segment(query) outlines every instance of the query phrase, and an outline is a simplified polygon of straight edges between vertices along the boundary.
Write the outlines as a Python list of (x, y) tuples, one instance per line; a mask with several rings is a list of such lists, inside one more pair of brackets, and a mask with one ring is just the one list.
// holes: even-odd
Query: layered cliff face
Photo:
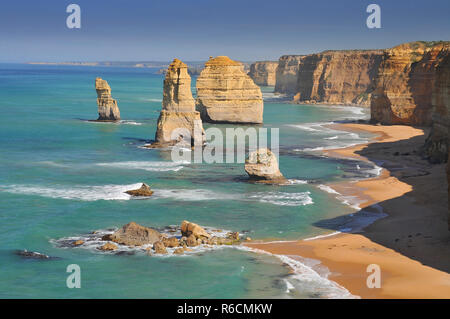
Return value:
[(97, 98), (98, 112), (99, 116), (98, 121), (116, 121), (120, 120), (120, 112), (116, 100), (111, 97), (111, 89), (107, 81), (102, 79), (98, 77), (95, 81), (95, 86), (97, 94)]
[(378, 72), (378, 68), (381, 62), (383, 54), (383, 50), (349, 50), (347, 51), (327, 51), (317, 54), (312, 54), (302, 58), (299, 65), (297, 79), (297, 92), (294, 100), (300, 102), (307, 102), (329, 104), (337, 104), (370, 106), (370, 93), (373, 82)]
[(274, 92), (277, 93), (284, 94), (293, 95), (297, 94), (298, 80), (298, 75), (299, 65), (301, 61), (304, 57), (303, 55), (286, 55), (281, 57), (280, 57), (276, 71), (276, 80)]
[(257, 85), (264, 86), (275, 86), (276, 80), (276, 70), (279, 62), (273, 61), (258, 61), (250, 65), (250, 71), (248, 74), (253, 80)]
[(178, 59), (174, 59), (168, 69), (164, 82), (162, 109), (158, 121), (156, 134), (155, 138), (156, 142), (154, 146), (162, 147), (181, 142), (182, 140), (191, 145), (202, 145), (204, 140), (204, 133), (199, 112), (195, 111), (195, 101), (192, 96), (191, 89), (191, 79), (187, 70), (187, 65)]
[(225, 56), (219, 56), (215, 58), (211, 58), (205, 63), (205, 67), (198, 78), (196, 83), (197, 91), (197, 97), (196, 106), (203, 120), (209, 122), (240, 123), (263, 123), (263, 103), (261, 90), (243, 70), (242, 64), (232, 60)]
[(436, 71), (436, 78), (435, 76), (432, 98), (433, 111), (432, 116), (432, 128), (429, 136), (425, 144), (425, 153), (432, 163), (441, 163), (446, 161), (448, 156), (448, 144), (450, 125), (450, 51), (444, 51), (441, 53), (444, 57)]
[(448, 50), (450, 42), (413, 42), (400, 45), (386, 51), (379, 69), (378, 76), (375, 82), (371, 100), (371, 120), (386, 124), (401, 124), (425, 126), (431, 125), (432, 95), (436, 70), (445, 56), (444, 52)]

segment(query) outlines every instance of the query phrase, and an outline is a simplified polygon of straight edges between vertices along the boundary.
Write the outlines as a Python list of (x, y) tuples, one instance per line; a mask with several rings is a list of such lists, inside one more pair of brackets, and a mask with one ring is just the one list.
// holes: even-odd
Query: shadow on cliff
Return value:
[[(424, 144), (426, 135), (400, 141), (389, 143), (373, 143), (357, 153), (362, 156), (390, 171), (390, 174), (402, 182), (412, 186), (412, 191), (401, 196), (374, 204), (355, 213), (330, 219), (318, 221), (313, 226), (343, 232), (359, 232), (364, 225), (370, 224), (360, 232), (370, 240), (400, 253), (423, 264), (450, 273), (450, 233), (448, 229), (448, 198), (445, 165), (433, 165), (421, 157), (420, 147)], [(389, 187), (390, 183), (385, 183), (382, 187)]]

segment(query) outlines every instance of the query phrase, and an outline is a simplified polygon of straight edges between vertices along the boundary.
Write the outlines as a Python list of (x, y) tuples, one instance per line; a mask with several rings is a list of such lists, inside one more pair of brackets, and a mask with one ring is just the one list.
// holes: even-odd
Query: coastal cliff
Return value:
[(273, 61), (258, 61), (250, 65), (250, 71), (248, 74), (253, 80), (257, 85), (264, 86), (275, 86), (276, 80), (276, 70), (279, 62)]
[(97, 120), (100, 121), (120, 121), (120, 112), (116, 100), (112, 98), (111, 93), (111, 89), (107, 81), (102, 79), (98, 77), (95, 81), (95, 86), (97, 94), (97, 98), (98, 112), (99, 116)]
[(239, 123), (254, 123), (259, 124), (263, 122), (263, 103), (261, 90), (243, 70), (242, 64), (225, 56), (218, 56), (207, 61), (204, 68), (197, 80), (197, 93), (196, 108), (200, 112), (202, 120), (208, 122)]
[[(178, 59), (174, 59), (168, 68), (164, 82), (162, 109), (158, 121), (155, 139), (156, 143), (152, 144), (153, 147), (161, 147), (173, 145), (178, 142), (184, 139), (187, 144), (194, 145), (203, 145), (204, 133), (202, 123), (199, 112), (195, 111), (195, 101), (192, 96), (191, 89), (191, 79), (187, 70), (187, 65)], [(189, 138), (182, 132), (174, 132), (174, 130), (180, 130), (189, 131)]]
[(433, 108), (432, 119), (432, 126), (430, 134), (425, 143), (425, 154), (432, 163), (441, 163), (446, 161), (448, 156), (448, 143), (450, 124), (450, 61), (450, 56), (448, 51), (442, 53), (445, 57), (436, 71), (436, 78), (434, 82), (434, 87), (432, 97), (432, 104)]
[(327, 51), (320, 53), (306, 56), (301, 59), (298, 68), (296, 94), (293, 100), (297, 102), (331, 104), (337, 104), (369, 106), (371, 86), (378, 72), (378, 68), (381, 62), (383, 54), (382, 50), (347, 50), (343, 51)]
[(382, 124), (400, 124), (430, 126), (432, 122), (432, 94), (436, 70), (443, 59), (450, 46), (450, 42), (413, 42), (400, 45), (391, 49), (386, 50), (375, 82), (371, 100), (371, 119)]
[(294, 95), (297, 93), (298, 79), (298, 75), (299, 65), (304, 55), (285, 55), (280, 57), (276, 71), (276, 80), (274, 92), (282, 94)]

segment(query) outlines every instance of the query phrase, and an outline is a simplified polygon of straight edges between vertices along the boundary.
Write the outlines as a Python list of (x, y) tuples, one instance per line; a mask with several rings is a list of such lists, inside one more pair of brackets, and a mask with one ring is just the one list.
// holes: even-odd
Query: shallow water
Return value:
[[(366, 141), (371, 135), (343, 132), (327, 128), (324, 124), (334, 121), (367, 117), (367, 110), (358, 108), (292, 105), (271, 94), (273, 88), (262, 88), (265, 97), (264, 128), (280, 128), (280, 169), (292, 184), (283, 186), (246, 184), (243, 164), (200, 164), (170, 161), (170, 151), (141, 148), (154, 137), (162, 98), (162, 75), (156, 75), (154, 69), (20, 65), (0, 65), (0, 141), (2, 148), (0, 159), (0, 265), (0, 297), (55, 298), (159, 298), (221, 298), (268, 297), (320, 298), (346, 296), (346, 292), (298, 263), (290, 266), (305, 276), (300, 278), (289, 275), (285, 260), (272, 256), (229, 247), (195, 253), (188, 256), (150, 257), (143, 254), (119, 256), (78, 248), (61, 248), (53, 243), (56, 239), (84, 234), (94, 230), (119, 227), (131, 221), (156, 228), (179, 224), (185, 219), (210, 227), (245, 232), (254, 239), (288, 240), (325, 234), (331, 230), (313, 226), (317, 221), (350, 213), (355, 210), (320, 185), (345, 179), (370, 177), (377, 173), (372, 165), (351, 160), (339, 160), (321, 156), (321, 149), (341, 147)], [(86, 121), (97, 117), (94, 82), (96, 75), (108, 80), (120, 109), (123, 120), (119, 123), (99, 123)], [(74, 263), (80, 265), (82, 274), (82, 289), (66, 288), (66, 266)], [(149, 200), (132, 200), (124, 191), (134, 188), (144, 181), (156, 191)], [(14, 249), (25, 249), (59, 257), (54, 260), (26, 260), (13, 254)], [(222, 130), (233, 125), (214, 125)]]

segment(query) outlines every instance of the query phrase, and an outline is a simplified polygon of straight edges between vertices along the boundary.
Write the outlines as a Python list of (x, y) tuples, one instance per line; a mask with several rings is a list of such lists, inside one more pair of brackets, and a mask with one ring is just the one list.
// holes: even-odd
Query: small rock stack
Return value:
[(120, 112), (116, 100), (111, 97), (111, 89), (107, 81), (102, 79), (98, 77), (95, 81), (95, 86), (97, 93), (97, 100), (99, 119), (98, 117), (97, 121), (120, 121)]

